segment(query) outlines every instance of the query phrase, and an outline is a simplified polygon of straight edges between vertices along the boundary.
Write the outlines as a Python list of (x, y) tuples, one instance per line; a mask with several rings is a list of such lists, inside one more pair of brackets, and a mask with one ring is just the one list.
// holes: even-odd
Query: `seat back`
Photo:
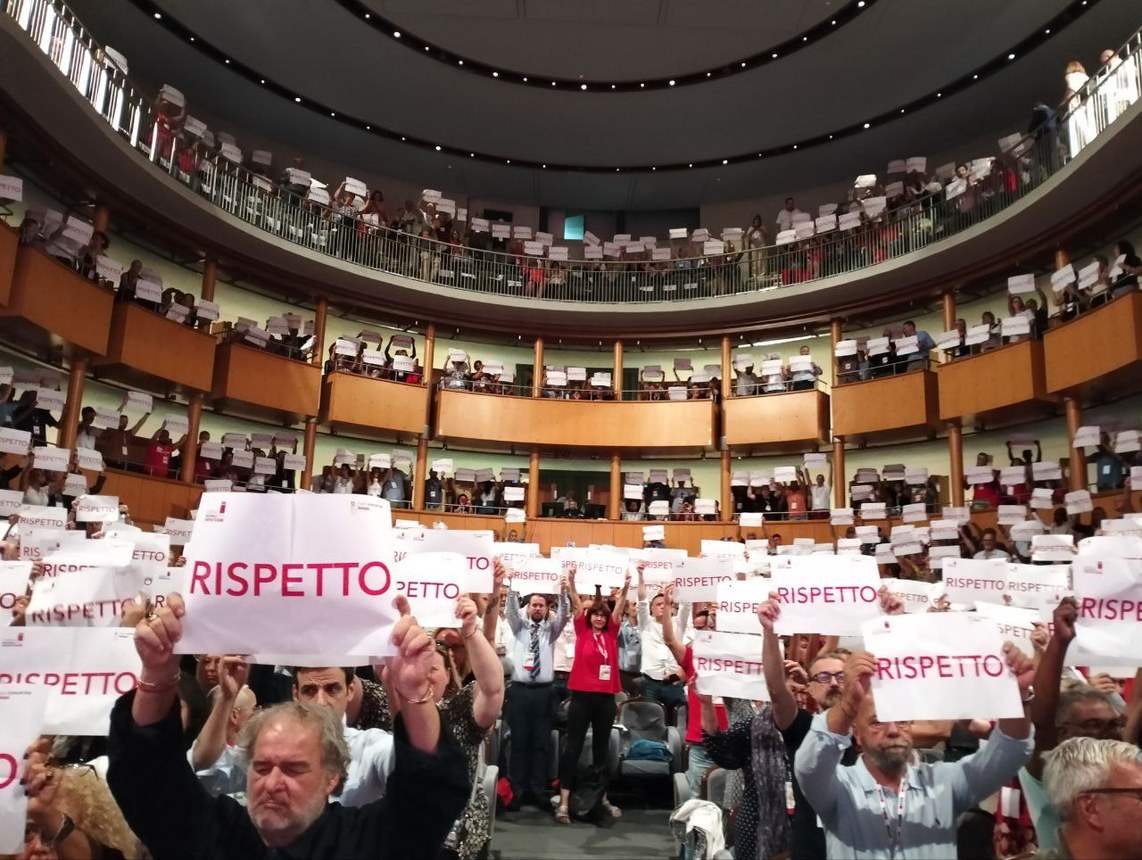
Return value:
[(659, 702), (648, 700), (629, 700), (620, 706), (616, 720), (626, 731), (629, 741), (648, 740), (666, 743), (668, 739), (665, 710)]
[(712, 768), (705, 774), (705, 799), (715, 804), (720, 808), (724, 808), (727, 772), (721, 768)]

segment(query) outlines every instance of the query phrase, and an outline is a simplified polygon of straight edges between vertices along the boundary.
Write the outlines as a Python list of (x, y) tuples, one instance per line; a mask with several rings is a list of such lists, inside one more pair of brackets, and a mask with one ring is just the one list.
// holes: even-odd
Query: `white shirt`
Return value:
[[(344, 726), (344, 732), (350, 755), (347, 776), (341, 794), (329, 798), (330, 802), (338, 802), (345, 806), (359, 807), (383, 797), (387, 780), (394, 767), (394, 742), (392, 733), (379, 729), (358, 730)], [(227, 747), (214, 765), (195, 774), (209, 793), (215, 796), (245, 792), (247, 788), (247, 773), (246, 762), (237, 747)]]
[[(552, 618), (545, 618), (539, 622), (533, 622), (529, 616), (522, 616), (519, 606), (519, 595), (511, 590), (505, 606), (505, 616), (512, 635), (511, 647), (508, 652), (513, 664), (513, 682), (522, 684), (551, 683), (558, 665), (556, 641), (567, 627), (570, 615), (569, 598), (564, 593), (559, 595), (556, 615)], [(539, 676), (533, 680), (526, 666), (530, 664), (530, 647), (533, 624), (538, 624), (539, 648)]]
[(786, 208), (782, 208), (779, 212), (776, 218), (777, 227), (781, 230), (786, 230), (793, 229), (794, 217), (803, 214), (796, 206), (792, 211)]
[(94, 432), (90, 431), (78, 430), (76, 438), (76, 448), (93, 449), (96, 447), (96, 436)]
[(818, 486), (814, 484), (810, 487), (811, 505), (811, 510), (831, 510), (830, 500), (831, 492), (831, 487), (826, 484)]
[(998, 559), (1009, 560), (1009, 555), (1001, 549), (996, 548), (989, 551), (983, 550), (978, 551), (973, 555), (973, 559), (991, 560)]
[(576, 636), (574, 624), (566, 624), (556, 640), (554, 651), (554, 671), (559, 672), (571, 672), (576, 648)]
[(332, 491), (335, 494), (353, 494), (353, 483), (352, 479), (338, 478), (335, 481)]
[[(641, 673), (653, 679), (661, 681), (671, 674), (680, 674), (680, 668), (676, 662), (672, 652), (663, 640), (661, 623), (653, 618), (649, 610), (649, 600), (639, 600), (637, 606), (637, 616), (642, 638)], [(676, 637), (682, 641), (685, 626), (685, 616), (680, 605), (678, 616), (674, 618)]]

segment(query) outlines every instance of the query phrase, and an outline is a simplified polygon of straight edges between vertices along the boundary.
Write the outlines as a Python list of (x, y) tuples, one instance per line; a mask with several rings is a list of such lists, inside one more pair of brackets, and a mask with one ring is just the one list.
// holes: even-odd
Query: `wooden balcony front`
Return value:
[[(223, 343), (216, 346), (211, 396), (229, 411), (243, 412), (257, 418), (271, 418), (293, 423), (318, 414), (321, 382), (321, 369), (311, 364), (268, 353), (264, 350), (236, 343)], [(239, 409), (232, 409), (233, 402), (239, 405)]]
[(1046, 390), (1051, 393), (1076, 395), (1085, 400), (1115, 399), (1142, 391), (1142, 293), (1133, 292), (1048, 331), (1044, 338)]
[(852, 383), (834, 387), (831, 393), (833, 416), (833, 435), (857, 442), (874, 436), (883, 441), (905, 440), (911, 438), (921, 438), (935, 432), (939, 426), (938, 385), (935, 371), (916, 370), (887, 377)]
[(368, 436), (402, 434), (418, 436), (425, 431), (427, 418), (428, 390), (425, 386), (373, 378), (345, 372), (327, 374), (322, 387), (321, 422), (330, 425), (333, 430)]
[(39, 353), (58, 352), (69, 355), (75, 348), (98, 355), (106, 354), (112, 318), (113, 293), (100, 285), (82, 277), (69, 267), (55, 260), (42, 251), (27, 246), (17, 250), (7, 305), (0, 308), (4, 331), (9, 340)]
[(642, 449), (646, 451), (713, 448), (715, 444), (715, 404), (708, 400), (676, 401), (587, 401), (501, 396), (463, 391), (441, 390), (437, 395), (436, 437), (467, 442), (514, 444), (558, 448)]
[(122, 504), (128, 505), (131, 517), (136, 524), (163, 525), (167, 517), (187, 518), (190, 510), (196, 509), (203, 489), (202, 485), (191, 485), (172, 480), (116, 470), (108, 470), (102, 493), (106, 495), (117, 496)]
[(723, 432), (727, 444), (733, 448), (759, 452), (803, 449), (830, 442), (830, 399), (828, 394), (816, 389), (745, 397), (732, 397), (723, 404), (724, 427)]
[(1007, 345), (1001, 348), (941, 365), (938, 371), (940, 418), (945, 421), (957, 419), (979, 426), (995, 426), (1040, 418), (1054, 409), (1055, 399), (1046, 392), (1043, 342), (1030, 339)]
[(117, 304), (113, 312), (111, 334), (106, 357), (95, 362), (98, 374), (113, 377), (134, 387), (170, 391), (177, 389), (206, 392), (211, 390), (216, 339), (208, 333), (168, 320), (164, 316), (133, 303)]
[(8, 304), (10, 295), (18, 248), (18, 232), (4, 224), (0, 224), (0, 306)]

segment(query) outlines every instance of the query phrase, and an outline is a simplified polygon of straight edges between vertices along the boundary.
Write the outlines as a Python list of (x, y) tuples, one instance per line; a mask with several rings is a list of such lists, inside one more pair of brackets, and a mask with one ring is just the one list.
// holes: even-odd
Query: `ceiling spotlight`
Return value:
[(461, 58), (459, 61), (458, 59), (458, 65), (463, 66), (464, 62)]
[(506, 161), (507, 164), (510, 164), (512, 160), (508, 159)]
[(1015, 59), (1015, 54), (1013, 53), (1009, 53), (1007, 58), (1009, 61)]
[(424, 47), (425, 52), (430, 51), (430, 46), (426, 45)]
[(973, 74), (973, 80), (978, 80), (978, 74)]
[(546, 164), (543, 164), (541, 165), (543, 169), (546, 169)]
[(640, 83), (640, 88), (645, 88), (645, 83)]
[(371, 125), (366, 125), (365, 129), (371, 131)]
[(870, 123), (866, 122), (865, 124), (864, 122), (863, 128), (866, 129), (870, 128)]
[(740, 64), (742, 68), (745, 68), (747, 64), (744, 61)]
[(364, 17), (366, 20), (370, 19), (370, 14), (366, 12), (365, 14), (364, 12)]
[(905, 109), (903, 108), (901, 108), (900, 113), (903, 114), (905, 113)]
[(404, 142), (406, 141), (406, 137), (402, 136), (401, 139), (402, 142)]
[(779, 53), (775, 52), (770, 56), (774, 59), (776, 59), (778, 58), (778, 54)]
[(864, 8), (866, 4), (864, 0), (860, 0), (857, 4), (857, 8)]
[(195, 38), (194, 36), (190, 36), (189, 39), (190, 42), (195, 42)]
[(706, 74), (707, 77), (711, 77), (712, 75), (712, 73), (708, 71)]
[(500, 76), (499, 75), (498, 71), (493, 71), (492, 75), (494, 78), (498, 78)]
[(153, 17), (157, 20), (161, 20), (162, 16), (160, 12), (155, 12)]
[(620, 172), (620, 168), (615, 167), (615, 172)]
[(942, 98), (942, 92), (938, 92), (937, 94), (937, 98)]
[(557, 85), (555, 81), (552, 81), (551, 84), (551, 86), (555, 87)]
[(676, 82), (673, 78), (669, 82), (669, 86), (675, 86)]
[(401, 38), (401, 32), (399, 31), (394, 31), (393, 33), (393, 37), (399, 39)]
[(794, 144), (792, 148), (795, 150), (799, 147), (798, 146), (797, 144)]
[(441, 146), (436, 144), (435, 149), (438, 152), (442, 151), (441, 150)]
[(470, 153), (470, 157), (473, 157), (474, 159), (474, 153)]
[(587, 84), (581, 84), (581, 90), (585, 91), (586, 89), (587, 91)]
[(1045, 35), (1049, 35), (1051, 31), (1048, 27), (1047, 29), (1043, 30)]
[(330, 112), (330, 116), (332, 117), (336, 117), (336, 116), (335, 112)]
[(301, 102), (301, 98), (299, 97), (295, 97), (295, 103), (299, 103)]
[(653, 171), (657, 170), (656, 169), (656, 167), (652, 166), (651, 169)]
[(528, 82), (528, 79), (525, 75), (522, 79), (523, 82)]
[(225, 64), (230, 64), (230, 59), (225, 59)]
[(809, 37), (807, 36), (803, 36), (803, 42), (807, 42), (809, 39)]
[(693, 167), (693, 163), (689, 163), (688, 166), (688, 167), (692, 168)]
[(260, 82), (263, 86), (266, 82), (265, 79), (261, 79)]
[(837, 22), (835, 21), (837, 20), (832, 20), (831, 23), (832, 26), (835, 26)]

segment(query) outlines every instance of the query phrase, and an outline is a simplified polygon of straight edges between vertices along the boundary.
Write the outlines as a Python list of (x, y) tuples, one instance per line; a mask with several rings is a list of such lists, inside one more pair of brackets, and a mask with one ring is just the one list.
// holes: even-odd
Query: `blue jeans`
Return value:
[(693, 798), (699, 798), (702, 780), (706, 772), (714, 763), (705, 751), (703, 743), (690, 743), (688, 747), (688, 764), (686, 776)]
[(664, 706), (668, 725), (672, 722), (675, 709), (679, 706), (687, 703), (687, 697), (686, 688), (680, 684), (672, 684), (643, 676), (643, 694), (644, 698), (660, 702)]

